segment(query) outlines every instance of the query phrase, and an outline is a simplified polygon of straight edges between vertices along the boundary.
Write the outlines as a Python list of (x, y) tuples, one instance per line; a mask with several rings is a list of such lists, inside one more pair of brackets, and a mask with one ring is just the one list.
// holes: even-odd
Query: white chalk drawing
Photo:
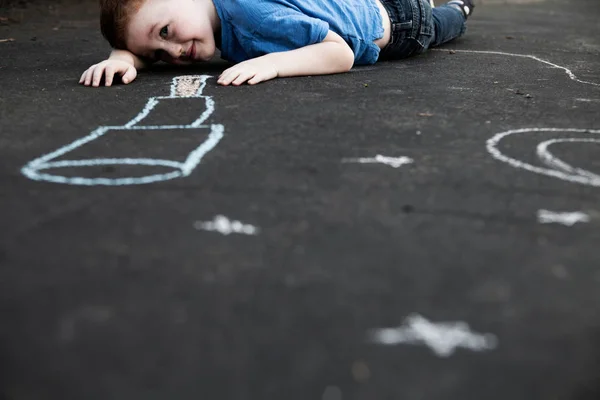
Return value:
[[(219, 124), (203, 125), (214, 111), (214, 102), (211, 97), (202, 95), (207, 79), (211, 77), (207, 75), (176, 76), (172, 81), (170, 96), (163, 96), (151, 97), (141, 112), (129, 122), (121, 126), (101, 126), (88, 135), (54, 151), (30, 162), (22, 168), (21, 172), (30, 179), (63, 184), (95, 186), (100, 185), (113, 186), (146, 184), (189, 176), (198, 165), (206, 154), (214, 148), (224, 136), (224, 126)], [(161, 130), (159, 129), (197, 130), (206, 129), (205, 140), (179, 160), (144, 158), (100, 158), (52, 161), (91, 142), (112, 131), (115, 135), (123, 131), (146, 130)], [(192, 123), (184, 125), (144, 125), (140, 124), (160, 102), (170, 99), (189, 99), (197, 102), (203, 111)], [(47, 173), (48, 169), (59, 168), (110, 166), (116, 165), (165, 167), (175, 170), (167, 173), (149, 175), (138, 177), (121, 177), (117, 178), (99, 177), (92, 178), (65, 176)]]
[(217, 215), (213, 221), (197, 221), (193, 224), (195, 229), (200, 230), (218, 232), (224, 235), (228, 235), (233, 233), (249, 235), (257, 235), (261, 229), (252, 225), (246, 224), (236, 220), (230, 220), (225, 216), (221, 215)]
[(363, 158), (348, 158), (342, 159), (342, 162), (349, 163), (378, 163), (385, 164), (394, 168), (398, 168), (404, 165), (408, 164), (413, 163), (414, 160), (408, 157), (389, 157), (381, 155), (376, 155), (375, 157)]
[(548, 168), (534, 165), (516, 159), (506, 155), (498, 148), (501, 141), (510, 135), (545, 132), (559, 132), (589, 134), (594, 135), (600, 134), (600, 130), (569, 128), (525, 128), (502, 132), (495, 135), (487, 141), (486, 146), (488, 151), (493, 157), (514, 167), (524, 169), (528, 171), (553, 177), (567, 181), (596, 187), (600, 186), (600, 176), (584, 169), (574, 167), (559, 159), (551, 153), (548, 149), (550, 145), (560, 143), (600, 143), (600, 138), (574, 138), (556, 139), (548, 140), (538, 144), (536, 153), (539, 158)]
[(484, 54), (493, 55), (498, 55), (532, 59), (536, 61), (564, 71), (568, 76), (572, 80), (581, 83), (600, 87), (600, 83), (591, 82), (578, 79), (576, 75), (569, 69), (565, 67), (555, 64), (551, 62), (532, 55), (511, 53), (495, 51), (486, 51), (468, 50), (430, 49), (433, 51), (442, 51), (446, 52), (450, 51), (458, 53)]
[(396, 345), (400, 344), (419, 345), (426, 345), (437, 355), (441, 357), (448, 357), (454, 354), (455, 350), (460, 347), (475, 351), (483, 351), (495, 349), (498, 343), (497, 337), (492, 334), (478, 334), (471, 331), (469, 325), (464, 322), (446, 322), (434, 323), (429, 321), (419, 314), (412, 314), (406, 318), (403, 325), (395, 328), (382, 328), (371, 331), (369, 335), (372, 343), (384, 345)]
[(580, 98), (576, 98), (575, 101), (588, 103), (599, 102), (600, 102), (600, 99), (594, 99)]
[(537, 216), (539, 223), (543, 224), (547, 224), (554, 223), (561, 224), (567, 226), (572, 226), (577, 223), (588, 223), (591, 219), (589, 215), (585, 213), (581, 212), (555, 212), (547, 210), (542, 209), (537, 212)]
[[(572, 138), (554, 139), (542, 142), (537, 147), (537, 155), (546, 167), (536, 166), (505, 155), (498, 147), (499, 142), (508, 136), (518, 134), (546, 132), (560, 132), (594, 134), (599, 134), (600, 130), (568, 128), (524, 128), (500, 132), (487, 141), (486, 147), (489, 153), (495, 158), (515, 167), (576, 183), (594, 186), (600, 186), (600, 176), (589, 171), (574, 167), (559, 159), (550, 152), (548, 148), (552, 144), (581, 142), (582, 143), (600, 143), (600, 138)], [(460, 53), (480, 54), (499, 55), (532, 59), (536, 61), (564, 71), (570, 79), (579, 83), (600, 87), (600, 83), (581, 80), (569, 69), (532, 55), (511, 53), (495, 51), (457, 50), (450, 51)], [(579, 101), (593, 101), (593, 99), (575, 99)], [(431, 49), (435, 51), (448, 51), (447, 49)]]

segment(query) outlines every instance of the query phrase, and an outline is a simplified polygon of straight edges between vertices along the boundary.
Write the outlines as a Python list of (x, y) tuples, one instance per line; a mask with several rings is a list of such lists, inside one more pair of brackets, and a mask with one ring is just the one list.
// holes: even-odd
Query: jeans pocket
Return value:
[(416, 39), (419, 43), (421, 47), (420, 51), (417, 53), (421, 53), (427, 49), (430, 45), (434, 37), (435, 28), (434, 27), (432, 15), (432, 9), (428, 0), (416, 0), (415, 6), (419, 8), (420, 18), (420, 26), (417, 34)]
[(418, 35), (416, 39), (415, 40), (419, 45), (419, 50), (418, 48), (417, 54), (423, 53), (425, 50), (429, 48), (431, 43), (433, 39), (433, 32), (431, 31), (422, 31), (422, 33)]
[(422, 47), (421, 43), (417, 40), (409, 37), (406, 37), (394, 43), (382, 51), (381, 56), (381, 60), (397, 60), (409, 57), (415, 54), (422, 52)]

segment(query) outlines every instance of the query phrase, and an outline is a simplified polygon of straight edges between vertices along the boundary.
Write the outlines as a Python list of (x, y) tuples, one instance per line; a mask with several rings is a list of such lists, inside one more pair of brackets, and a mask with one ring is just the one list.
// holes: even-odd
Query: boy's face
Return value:
[(140, 8), (132, 17), (127, 30), (127, 49), (138, 56), (160, 60), (174, 64), (188, 64), (195, 61), (209, 61), (214, 55), (216, 49), (212, 24), (208, 15), (205, 2), (198, 0), (146, 0)]

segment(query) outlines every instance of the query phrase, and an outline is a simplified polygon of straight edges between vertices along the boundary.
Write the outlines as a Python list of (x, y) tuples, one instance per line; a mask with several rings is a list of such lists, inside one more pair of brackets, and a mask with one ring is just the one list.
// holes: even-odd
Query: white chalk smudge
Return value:
[(217, 215), (213, 221), (197, 221), (193, 224), (195, 229), (200, 230), (218, 232), (224, 235), (228, 235), (233, 233), (249, 235), (255, 235), (259, 233), (259, 228), (252, 225), (246, 224), (236, 220), (230, 220), (225, 216), (221, 215)]
[(580, 98), (576, 98), (575, 101), (582, 102), (600, 102), (600, 99), (592, 99)]
[(554, 223), (561, 224), (567, 226), (572, 226), (577, 223), (588, 223), (591, 219), (589, 215), (585, 213), (581, 212), (555, 212), (547, 210), (542, 209), (537, 212), (537, 216), (539, 223), (546, 224)]
[(342, 160), (342, 162), (349, 163), (379, 163), (384, 164), (390, 166), (394, 168), (398, 168), (404, 165), (409, 164), (414, 162), (414, 160), (408, 157), (389, 157), (381, 155), (376, 155), (375, 157), (361, 158), (347, 158)]
[(405, 319), (405, 323), (401, 326), (394, 328), (382, 328), (373, 330), (370, 334), (370, 338), (371, 342), (384, 345), (396, 345), (400, 344), (421, 345), (425, 345), (432, 349), (435, 354), (441, 357), (449, 357), (460, 347), (475, 351), (482, 351), (496, 349), (498, 342), (496, 336), (492, 334), (478, 334), (471, 331), (469, 325), (464, 322), (448, 322), (432, 323), (425, 318), (418, 314), (413, 314)]

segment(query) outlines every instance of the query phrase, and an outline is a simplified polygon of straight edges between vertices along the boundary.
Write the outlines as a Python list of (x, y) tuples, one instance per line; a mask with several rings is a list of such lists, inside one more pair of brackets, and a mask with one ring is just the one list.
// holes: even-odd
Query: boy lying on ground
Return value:
[(346, 72), (356, 65), (373, 64), (379, 60), (399, 59), (422, 53), (427, 49), (460, 37), (466, 30), (465, 21), (474, 8), (472, 0), (453, 0), (439, 7), (433, 7), (429, 0), (100, 0), (102, 34), (114, 49), (107, 60), (91, 66), (81, 75), (80, 83), (98, 88), (103, 77), (105, 86), (111, 86), (117, 74), (126, 85), (134, 80), (139, 69), (146, 68), (157, 61), (183, 65), (212, 59), (218, 47), (222, 58), (235, 64), (219, 76), (218, 83), (224, 85), (254, 84), (278, 77), (330, 74)]

